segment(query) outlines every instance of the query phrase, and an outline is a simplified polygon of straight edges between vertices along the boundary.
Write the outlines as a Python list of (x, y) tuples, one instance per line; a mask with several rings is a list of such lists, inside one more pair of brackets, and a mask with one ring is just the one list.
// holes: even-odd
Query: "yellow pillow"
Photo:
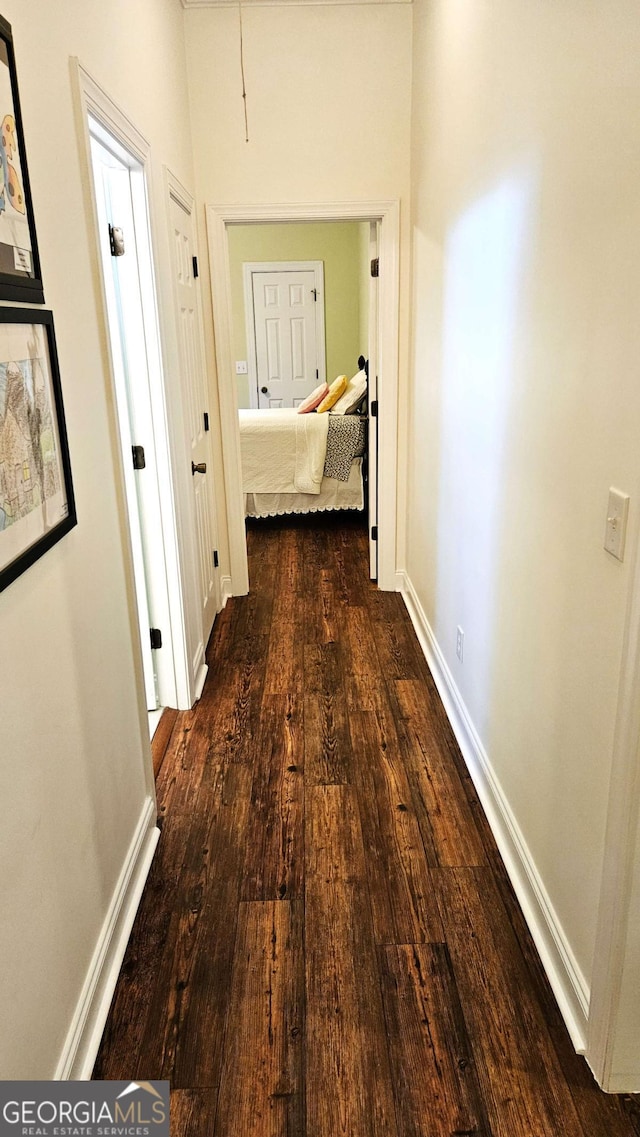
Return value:
[(330, 385), (328, 393), (316, 409), (317, 413), (321, 413), (330, 410), (341, 396), (345, 392), (348, 380), (346, 375), (340, 375)]

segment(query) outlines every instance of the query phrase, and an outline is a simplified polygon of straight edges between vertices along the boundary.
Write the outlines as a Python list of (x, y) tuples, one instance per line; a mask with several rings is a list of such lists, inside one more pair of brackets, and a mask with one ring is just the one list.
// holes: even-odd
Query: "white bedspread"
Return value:
[(329, 416), (325, 414), (300, 414), (290, 408), (270, 410), (239, 410), (243, 488), (244, 493), (296, 493), (319, 494), (326, 454)]

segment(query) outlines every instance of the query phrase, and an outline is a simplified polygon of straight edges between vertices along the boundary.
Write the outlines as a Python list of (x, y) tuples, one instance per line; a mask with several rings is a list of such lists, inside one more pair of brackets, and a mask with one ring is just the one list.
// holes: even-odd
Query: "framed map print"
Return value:
[(76, 525), (76, 518), (52, 313), (36, 309), (0, 307), (0, 591), (12, 582)]
[(10, 25), (0, 16), (0, 299), (45, 303), (44, 298), (28, 174), (20, 108), (11, 29)]

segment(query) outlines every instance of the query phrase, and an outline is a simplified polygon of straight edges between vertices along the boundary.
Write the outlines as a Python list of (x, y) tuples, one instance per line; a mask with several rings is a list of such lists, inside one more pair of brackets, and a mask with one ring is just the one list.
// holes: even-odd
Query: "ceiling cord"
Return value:
[(244, 110), (245, 132), (245, 140), (248, 144), (249, 138), (247, 108), (247, 99), (245, 79), (244, 60), (243, 30), (242, 11), (242, 0), (239, 0), (239, 5), (238, 9), (239, 13), (240, 49), (240, 59), (242, 82), (242, 95)]

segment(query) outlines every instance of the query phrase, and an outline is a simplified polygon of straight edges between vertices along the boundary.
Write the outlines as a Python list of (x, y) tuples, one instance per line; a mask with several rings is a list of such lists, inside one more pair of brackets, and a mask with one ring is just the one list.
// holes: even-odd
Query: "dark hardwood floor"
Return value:
[(400, 597), (379, 591), (368, 580), (366, 535), (358, 519), (295, 518), (249, 525), (251, 595), (230, 601), (217, 621), (209, 647), (209, 677), (197, 709), (177, 718), (157, 783), (162, 836), (131, 937), (94, 1072), (96, 1079), (170, 1079), (173, 1137), (639, 1137), (636, 1101), (602, 1094), (571, 1046)]

